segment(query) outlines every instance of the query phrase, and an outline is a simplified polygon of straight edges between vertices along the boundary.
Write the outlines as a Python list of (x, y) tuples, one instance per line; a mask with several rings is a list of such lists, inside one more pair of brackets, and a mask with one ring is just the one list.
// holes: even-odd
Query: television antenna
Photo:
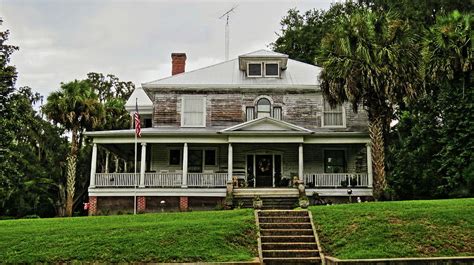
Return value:
[(225, 34), (225, 59), (226, 61), (229, 60), (229, 19), (230, 15), (237, 7), (237, 5), (235, 5), (218, 18), (220, 19), (224, 19), (222, 18), (226, 17)]

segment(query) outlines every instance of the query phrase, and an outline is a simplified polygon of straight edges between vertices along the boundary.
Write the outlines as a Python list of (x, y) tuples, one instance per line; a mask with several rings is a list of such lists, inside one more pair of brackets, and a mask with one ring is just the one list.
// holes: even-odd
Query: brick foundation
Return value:
[(137, 199), (137, 212), (140, 213), (144, 213), (146, 209), (146, 198), (143, 196), (138, 196)]
[(183, 211), (187, 211), (188, 209), (188, 197), (180, 197), (180, 203), (179, 201), (180, 210)]
[(90, 196), (89, 199), (89, 206), (88, 215), (95, 215), (97, 212), (97, 197), (95, 196)]

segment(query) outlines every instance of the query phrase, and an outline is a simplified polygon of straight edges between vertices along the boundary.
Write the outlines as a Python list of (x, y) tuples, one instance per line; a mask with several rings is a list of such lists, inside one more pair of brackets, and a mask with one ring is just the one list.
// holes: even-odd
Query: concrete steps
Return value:
[(257, 212), (258, 219), (259, 223), (260, 233), (261, 251), (264, 264), (321, 264), (321, 259), (312, 226), (310, 217), (307, 211), (275, 210), (262, 210)]

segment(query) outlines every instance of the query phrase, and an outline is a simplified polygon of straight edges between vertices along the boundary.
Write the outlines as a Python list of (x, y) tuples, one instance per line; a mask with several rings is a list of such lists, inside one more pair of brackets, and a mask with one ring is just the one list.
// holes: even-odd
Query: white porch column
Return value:
[(368, 181), (368, 186), (371, 187), (373, 186), (373, 168), (372, 161), (371, 144), (369, 143), (366, 144), (367, 152), (367, 163)]
[(182, 188), (187, 188), (187, 180), (188, 162), (188, 147), (187, 143), (184, 143), (183, 154), (183, 158), (182, 181)]
[(93, 144), (92, 155), (91, 165), (90, 180), (90, 188), (95, 188), (95, 178), (97, 159), (97, 144), (95, 143)]
[(229, 143), (228, 148), (228, 181), (232, 181), (233, 173), (233, 148), (231, 143)]
[(110, 152), (108, 151), (106, 151), (106, 155), (105, 166), (105, 173), (109, 173), (109, 158)]
[(124, 171), (122, 172), (128, 172), (127, 166), (127, 162), (128, 161), (124, 160)]
[(146, 143), (141, 143), (141, 153), (140, 172), (140, 179), (139, 186), (140, 188), (144, 188), (145, 186), (145, 178), (146, 160)]
[(304, 172), (303, 163), (303, 144), (299, 144), (298, 153), (298, 170), (299, 180), (302, 181), (303, 181), (304, 178), (303, 177)]

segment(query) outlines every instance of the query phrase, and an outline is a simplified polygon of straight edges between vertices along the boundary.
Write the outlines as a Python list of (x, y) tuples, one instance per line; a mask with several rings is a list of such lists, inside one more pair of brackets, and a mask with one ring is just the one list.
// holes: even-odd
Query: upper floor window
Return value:
[(182, 99), (181, 105), (182, 110), (181, 115), (181, 127), (206, 127), (206, 100), (204, 96), (183, 96)]
[(281, 120), (282, 118), (282, 108), (280, 107), (274, 107), (273, 110), (273, 118), (278, 119), (276, 120)]
[(262, 75), (262, 64), (260, 63), (249, 63), (248, 66), (248, 76), (251, 77), (261, 77)]
[(271, 115), (271, 102), (266, 98), (262, 98), (258, 100), (257, 105), (257, 118), (266, 117), (270, 117)]
[(254, 109), (255, 111), (254, 107), (246, 107), (246, 121), (249, 121), (254, 119)]
[(279, 63), (273, 62), (255, 62), (251, 63), (247, 63), (247, 76), (250, 77), (279, 77), (280, 75), (280, 67)]
[(327, 127), (345, 127), (345, 116), (344, 109), (342, 105), (338, 105), (333, 108), (330, 106), (328, 102), (324, 101), (323, 116), (323, 122), (322, 126)]
[(268, 77), (278, 77), (279, 75), (279, 64), (277, 63), (265, 63), (265, 76)]

